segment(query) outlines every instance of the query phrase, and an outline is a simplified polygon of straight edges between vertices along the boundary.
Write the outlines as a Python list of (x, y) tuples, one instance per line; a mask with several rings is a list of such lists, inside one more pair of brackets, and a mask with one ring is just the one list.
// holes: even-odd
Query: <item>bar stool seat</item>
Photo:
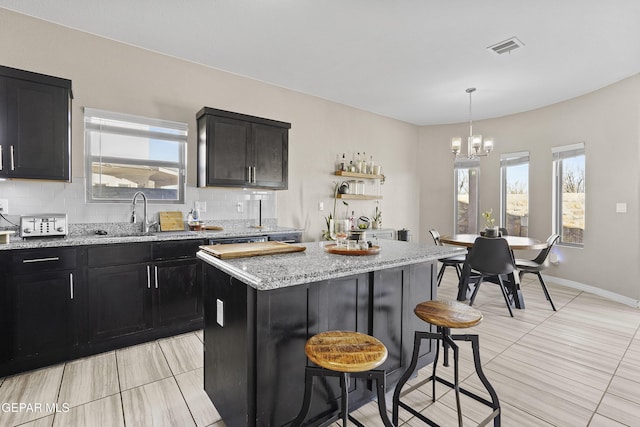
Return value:
[[(436, 401), (435, 383), (439, 382), (455, 390), (458, 418), (458, 425), (462, 427), (462, 414), (460, 400), (460, 392), (492, 408), (493, 412), (478, 425), (486, 425), (492, 418), (495, 427), (499, 427), (501, 411), (497, 394), (482, 371), (479, 350), (479, 340), (478, 335), (469, 334), (459, 335), (451, 335), (451, 328), (468, 328), (479, 324), (483, 317), (481, 312), (471, 307), (456, 301), (433, 300), (420, 303), (415, 307), (414, 312), (418, 318), (437, 327), (437, 333), (417, 331), (415, 333), (412, 360), (407, 370), (400, 379), (394, 391), (392, 418), (394, 425), (398, 425), (399, 407), (404, 408), (424, 422), (432, 426), (438, 425), (400, 400), (401, 394), (405, 395), (432, 380), (432, 401)], [(433, 371), (430, 377), (402, 393), (402, 389), (414, 372), (416, 368), (420, 351), (420, 346), (423, 339), (433, 339), (441, 341), (445, 350), (444, 361), (444, 366), (448, 366), (447, 351), (448, 347), (453, 350), (454, 364), (454, 384), (436, 375), (440, 346), (436, 344), (436, 352), (433, 364)], [(478, 395), (459, 386), (458, 346), (454, 341), (467, 341), (471, 342), (476, 373), (491, 397), (490, 401)]]
[(305, 391), (302, 409), (291, 425), (296, 426), (302, 426), (310, 407), (313, 377), (318, 376), (340, 377), (341, 390), (341, 410), (339, 414), (324, 422), (320, 425), (328, 425), (340, 418), (343, 420), (343, 426), (347, 426), (347, 418), (359, 426), (364, 427), (361, 423), (349, 415), (348, 400), (349, 378), (356, 378), (375, 379), (377, 384), (377, 395), (379, 412), (385, 426), (393, 427), (386, 411), (385, 394), (386, 382), (384, 370), (375, 370), (387, 360), (388, 353), (384, 344), (374, 337), (362, 333), (350, 331), (326, 331), (313, 336), (308, 340), (305, 346), (305, 352), (309, 360), (318, 366), (307, 366), (305, 373)]

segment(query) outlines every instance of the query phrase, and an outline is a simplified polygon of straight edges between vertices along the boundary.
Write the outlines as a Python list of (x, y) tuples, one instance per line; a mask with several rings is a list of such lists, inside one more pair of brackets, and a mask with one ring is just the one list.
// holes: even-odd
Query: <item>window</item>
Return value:
[(478, 194), (479, 182), (479, 168), (480, 164), (478, 159), (456, 159), (454, 165), (454, 183), (455, 187), (454, 196), (454, 209), (455, 233), (477, 233), (478, 229), (479, 209), (479, 198)]
[(570, 246), (583, 246), (583, 238), (585, 227), (585, 158), (584, 142), (560, 147), (554, 147), (552, 151), (554, 164), (554, 186), (553, 190), (554, 198), (554, 232), (561, 236), (559, 243)]
[(528, 207), (529, 199), (529, 152), (520, 152), (516, 153), (502, 154), (500, 159), (501, 173), (501, 209), (500, 220), (501, 226), (506, 228), (509, 235), (522, 236), (528, 236), (528, 229), (529, 211)]
[(184, 203), (187, 129), (187, 124), (99, 110), (84, 108), (85, 136), (85, 177), (87, 202), (130, 202), (135, 192), (143, 191), (150, 203)]

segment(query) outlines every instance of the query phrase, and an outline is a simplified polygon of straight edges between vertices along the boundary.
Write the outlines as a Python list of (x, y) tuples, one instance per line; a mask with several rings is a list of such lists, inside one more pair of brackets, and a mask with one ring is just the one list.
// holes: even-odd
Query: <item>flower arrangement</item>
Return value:
[[(340, 183), (334, 181), (333, 196), (334, 201), (333, 206), (333, 211), (325, 218), (326, 228), (322, 233), (323, 239), (328, 240), (333, 240), (331, 237), (331, 220), (336, 219), (336, 206), (338, 191), (339, 193)], [(345, 218), (347, 218), (349, 205), (346, 201), (342, 201), (346, 208)]]
[(483, 212), (482, 215), (485, 221), (485, 224), (486, 228), (491, 228), (495, 227), (495, 220), (492, 216), (492, 209)]

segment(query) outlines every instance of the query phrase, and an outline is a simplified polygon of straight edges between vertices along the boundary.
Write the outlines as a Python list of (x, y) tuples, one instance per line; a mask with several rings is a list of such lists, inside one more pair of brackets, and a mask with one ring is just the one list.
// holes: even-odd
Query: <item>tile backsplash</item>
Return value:
[[(71, 183), (39, 181), (0, 181), (0, 198), (9, 200), (9, 214), (5, 216), (13, 222), (19, 221), (19, 215), (47, 213), (67, 213), (69, 223), (89, 223), (128, 222), (131, 217), (131, 203), (85, 203), (85, 186), (83, 177), (75, 177)], [(262, 200), (262, 221), (272, 220), (276, 218), (276, 191), (217, 188), (200, 188), (186, 186), (185, 204), (172, 204), (148, 203), (148, 218), (157, 220), (159, 211), (182, 211), (186, 220), (187, 213), (194, 207), (194, 203), (206, 204), (206, 212), (201, 210), (201, 219), (206, 221), (217, 220), (235, 220), (258, 221), (260, 200)], [(136, 209), (139, 216), (142, 212), (142, 204), (139, 200)], [(9, 225), (2, 219), (0, 227)]]

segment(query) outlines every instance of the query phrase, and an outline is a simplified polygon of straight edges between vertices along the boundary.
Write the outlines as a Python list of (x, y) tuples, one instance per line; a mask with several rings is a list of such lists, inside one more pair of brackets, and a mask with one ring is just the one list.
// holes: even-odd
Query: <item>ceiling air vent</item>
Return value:
[(488, 47), (487, 49), (489, 49), (497, 54), (509, 53), (513, 50), (517, 49), (525, 45), (515, 37), (511, 38), (503, 41)]

